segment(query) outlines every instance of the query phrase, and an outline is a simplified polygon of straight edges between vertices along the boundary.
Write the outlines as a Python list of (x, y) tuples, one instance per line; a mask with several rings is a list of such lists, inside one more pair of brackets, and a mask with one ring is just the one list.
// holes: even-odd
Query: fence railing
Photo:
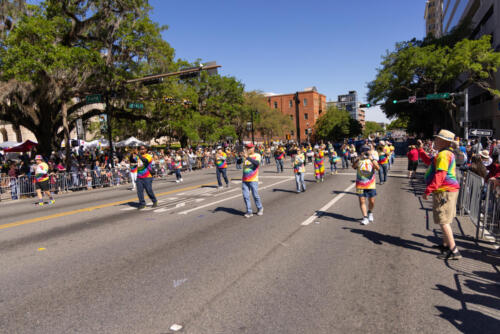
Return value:
[(468, 215), (472, 223), (476, 225), (476, 238), (484, 239), (486, 231), (495, 238), (495, 242), (500, 242), (500, 197), (497, 193), (495, 183), (491, 180), (486, 186), (483, 178), (471, 171), (464, 172), (460, 183), (461, 187), (457, 204), (457, 209), (461, 215)]

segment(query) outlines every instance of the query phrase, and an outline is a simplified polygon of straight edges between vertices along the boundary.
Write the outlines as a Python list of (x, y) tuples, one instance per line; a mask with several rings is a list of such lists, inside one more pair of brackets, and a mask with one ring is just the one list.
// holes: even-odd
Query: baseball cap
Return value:
[(36, 155), (35, 158), (35, 160), (43, 160), (43, 159), (42, 155)]
[(253, 148), (254, 146), (254, 144), (252, 143), (248, 143), (244, 146), (246, 146), (246, 148)]
[(365, 152), (369, 152), (371, 150), (370, 146), (364, 145), (361, 147), (361, 152), (363, 153)]

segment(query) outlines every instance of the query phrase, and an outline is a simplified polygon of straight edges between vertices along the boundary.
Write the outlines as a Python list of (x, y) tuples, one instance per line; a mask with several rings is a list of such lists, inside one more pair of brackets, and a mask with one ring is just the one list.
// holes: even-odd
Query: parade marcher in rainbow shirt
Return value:
[(340, 159), (337, 154), (337, 153), (333, 147), (333, 145), (330, 149), (329, 147), (329, 159), (330, 163), (331, 175), (337, 174), (337, 167), (336, 165), (337, 163)]
[(349, 157), (350, 159), (349, 145), (346, 143), (344, 143), (341, 148), (342, 162), (342, 168), (344, 169), (349, 167)]
[(49, 198), (49, 204), (54, 204), (55, 202), (50, 192), (49, 176), (48, 171), (49, 169), (47, 164), (43, 160), (42, 155), (36, 155), (35, 160), (36, 164), (35, 175), (35, 187), (38, 199), (39, 199), (38, 206), (43, 206), (44, 205), (42, 192), (46, 194)]
[(294, 157), (293, 166), (295, 177), (296, 183), (297, 193), (300, 193), (302, 191), (306, 192), (306, 185), (304, 179), (305, 171), (306, 173), (305, 166), (305, 156), (301, 149), (297, 149), (297, 153)]
[(226, 187), (229, 187), (229, 181), (227, 175), (227, 154), (223, 151), (221, 146), (220, 145), (217, 149), (215, 162), (216, 166), (216, 173), (218, 185), (219, 190), (220, 189), (222, 188), (222, 184), (221, 175), (222, 175), (226, 184)]
[(182, 158), (181, 154), (182, 152), (183, 151), (179, 150), (172, 160), (172, 167), (176, 175), (176, 183), (183, 182), (183, 179), (181, 174), (182, 166)]
[(284, 169), (284, 162), (285, 154), (284, 149), (280, 146), (275, 150), (274, 155), (276, 163), (277, 169), (277, 173), (283, 173)]
[(379, 178), (380, 184), (385, 184), (383, 183), (387, 181), (387, 174), (389, 166), (390, 152), (390, 150), (386, 144), (385, 141), (380, 141), (378, 146), (377, 149), (378, 157), (379, 155), (378, 164), (380, 165), (379, 174)]
[(139, 200), (139, 210), (145, 208), (146, 203), (144, 197), (144, 189), (146, 192), (153, 203), (152, 207), (157, 207), (157, 200), (154, 193), (152, 188), (152, 184), (153, 178), (151, 173), (153, 157), (147, 152), (147, 148), (144, 146), (140, 146), (139, 155), (135, 155), (133, 152), (133, 156), (137, 158), (137, 179), (136, 183), (137, 193)]
[[(380, 168), (377, 162), (373, 158), (370, 152), (372, 147), (366, 145), (361, 147), (361, 156), (353, 163), (353, 168), (357, 170), (356, 179), (356, 189), (359, 199), (360, 208), (363, 215), (363, 218), (360, 224), (366, 225), (374, 221), (373, 210), (375, 205), (376, 189), (376, 178), (375, 174)], [(368, 211), (366, 204), (366, 198), (368, 198)]]
[(393, 144), (391, 143), (393, 142), (388, 142), (388, 147), (390, 151), (390, 165), (394, 165), (395, 157), (395, 148)]
[(132, 153), (129, 158), (130, 174), (132, 185), (132, 189), (130, 190), (134, 191), (136, 188), (137, 173), (138, 165), (137, 167), (138, 162), (137, 155), (137, 149), (134, 149)]
[(244, 160), (243, 172), (242, 181), (242, 193), (244, 201), (246, 206), (246, 210), (245, 217), (249, 218), (253, 216), (252, 206), (250, 200), (250, 192), (251, 190), (255, 203), (258, 210), (257, 215), (263, 215), (263, 208), (260, 197), (258, 193), (258, 176), (259, 168), (261, 160), (261, 156), (255, 152), (254, 144), (250, 143), (246, 145), (246, 149), (243, 154)]
[(315, 149), (314, 158), (314, 166), (315, 172), (316, 182), (323, 182), (324, 180), (324, 153), (323, 148), (324, 150), (324, 145), (322, 145), (317, 149)]
[(438, 150), (438, 154), (434, 157), (430, 157), (423, 149), (423, 143), (418, 141), (420, 159), (429, 167), (425, 175), (425, 179), (427, 186), (424, 194), (422, 198), (427, 201), (428, 196), (432, 194), (433, 198), (433, 215), (434, 223), (440, 225), (443, 233), (443, 241), (441, 245), (437, 246), (442, 253), (437, 258), (458, 260), (462, 257), (456, 246), (451, 226), (456, 214), (456, 205), (460, 186), (457, 180), (455, 156), (451, 147), (454, 143), (455, 134), (446, 130), (441, 130), (434, 140), (434, 148)]

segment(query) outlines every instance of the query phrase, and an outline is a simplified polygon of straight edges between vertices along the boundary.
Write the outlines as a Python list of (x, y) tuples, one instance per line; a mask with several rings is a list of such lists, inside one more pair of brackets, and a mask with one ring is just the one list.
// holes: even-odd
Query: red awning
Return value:
[(26, 152), (31, 151), (32, 148), (38, 145), (38, 144), (29, 140), (28, 140), (23, 143), (17, 146), (9, 148), (4, 150), (6, 152)]

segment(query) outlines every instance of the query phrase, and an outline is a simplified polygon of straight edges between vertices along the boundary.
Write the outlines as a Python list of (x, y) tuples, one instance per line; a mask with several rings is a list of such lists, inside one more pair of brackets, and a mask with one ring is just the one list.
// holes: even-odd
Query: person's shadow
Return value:
[(439, 254), (436, 252), (425, 250), (428, 248), (432, 249), (432, 248), (422, 243), (410, 240), (404, 239), (400, 237), (384, 234), (369, 230), (358, 229), (343, 227), (343, 229), (349, 230), (353, 233), (359, 234), (376, 244), (381, 245), (385, 243), (418, 251), (425, 253), (435, 255)]
[(276, 192), (283, 192), (292, 193), (296, 193), (296, 191), (289, 190), (283, 189), (275, 188), (271, 191)]
[(213, 213), (222, 212), (228, 213), (233, 215), (242, 216), (246, 213), (245, 212), (233, 208), (223, 207), (217, 207), (212, 211)]
[(321, 211), (317, 211), (316, 213), (318, 217), (330, 217), (335, 219), (359, 223), (360, 221), (360, 220), (355, 218), (349, 217), (344, 215), (331, 212)]

